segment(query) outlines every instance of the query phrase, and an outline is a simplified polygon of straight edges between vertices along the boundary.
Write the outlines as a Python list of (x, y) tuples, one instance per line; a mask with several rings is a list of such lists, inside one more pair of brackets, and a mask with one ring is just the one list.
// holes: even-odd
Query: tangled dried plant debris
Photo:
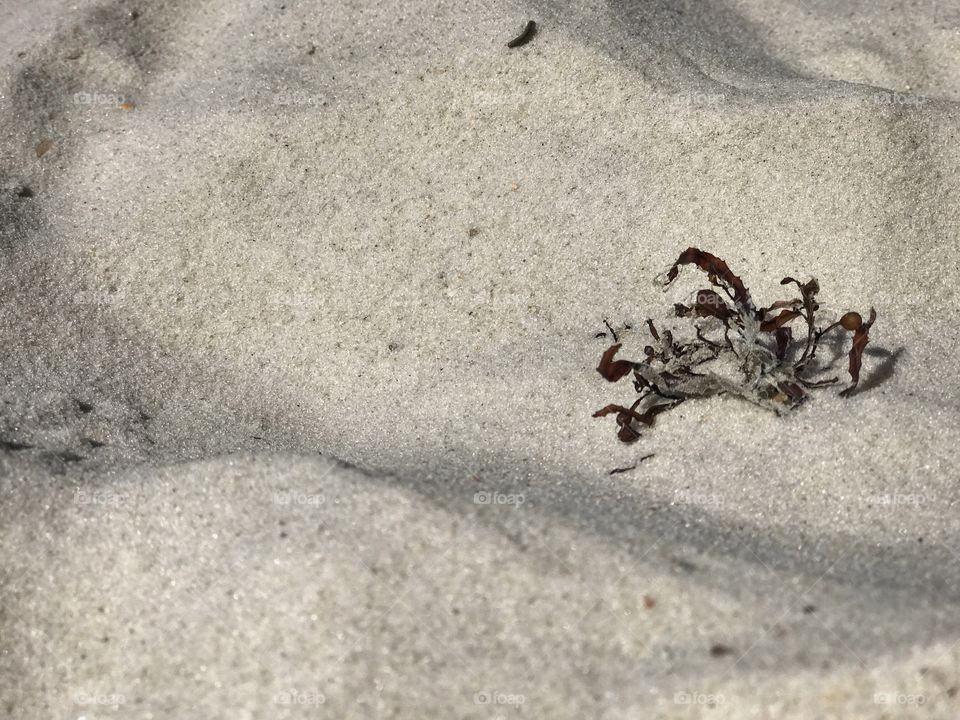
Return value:
[[(820, 330), (816, 325), (818, 282), (814, 277), (804, 283), (789, 276), (780, 285), (795, 285), (800, 296), (757, 308), (745, 283), (718, 257), (692, 246), (683, 252), (665, 275), (664, 287), (675, 282), (683, 266), (694, 265), (706, 274), (711, 285), (720, 290), (700, 289), (689, 306), (678, 302), (674, 307), (675, 316), (691, 319), (696, 338), (685, 341), (676, 340), (670, 330), (659, 331), (651, 319), (646, 322), (654, 344), (645, 346), (641, 362), (615, 358), (622, 345), (618, 341), (603, 353), (597, 370), (607, 381), (616, 382), (631, 374), (637, 397), (629, 407), (612, 403), (593, 414), (595, 418), (615, 414), (620, 441), (633, 442), (641, 436), (639, 425), (651, 426), (656, 416), (686, 400), (728, 393), (782, 414), (806, 401), (809, 389), (835, 384), (839, 378), (817, 378), (825, 369), (815, 359), (822, 339), (837, 328), (854, 335), (847, 359), (851, 384), (839, 394), (848, 398), (858, 385), (863, 355), (876, 314), (872, 307), (866, 322), (858, 312), (846, 312), (840, 319)], [(805, 338), (795, 342), (792, 323), (801, 318), (806, 324)]]

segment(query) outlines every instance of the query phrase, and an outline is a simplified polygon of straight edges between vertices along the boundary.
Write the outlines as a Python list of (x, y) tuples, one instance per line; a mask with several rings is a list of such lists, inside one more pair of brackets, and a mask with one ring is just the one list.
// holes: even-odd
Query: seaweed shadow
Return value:
[(876, 388), (891, 378), (895, 371), (900, 358), (906, 349), (902, 346), (893, 351), (881, 347), (868, 348), (864, 353), (874, 358), (883, 358), (881, 362), (876, 366), (862, 384), (860, 385), (859, 392), (865, 392)]

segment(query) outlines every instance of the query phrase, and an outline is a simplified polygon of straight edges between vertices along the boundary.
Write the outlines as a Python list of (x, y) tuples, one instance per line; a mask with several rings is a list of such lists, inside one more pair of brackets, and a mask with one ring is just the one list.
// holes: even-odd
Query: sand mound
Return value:
[[(13, 717), (293, 717), (321, 710), (333, 717), (891, 717), (953, 717), (956, 707), (960, 528), (957, 523), (958, 331), (951, 319), (960, 271), (949, 255), (959, 211), (956, 12), (855, 2), (637, 2), (456, 5), (233, 3), (44, 2), (0, 12), (0, 295), (0, 485), (1, 709)], [(665, 322), (694, 279), (665, 294), (652, 280), (690, 244), (723, 256), (763, 300), (779, 297), (781, 276), (819, 277), (824, 314), (878, 309), (861, 392), (846, 402), (829, 390), (784, 420), (723, 397), (680, 407), (631, 447), (617, 443), (613, 424), (589, 415), (625, 393), (594, 373), (608, 319), (633, 357), (647, 344), (643, 320)], [(511, 51), (503, 46), (532, 17), (541, 25), (532, 43)]]

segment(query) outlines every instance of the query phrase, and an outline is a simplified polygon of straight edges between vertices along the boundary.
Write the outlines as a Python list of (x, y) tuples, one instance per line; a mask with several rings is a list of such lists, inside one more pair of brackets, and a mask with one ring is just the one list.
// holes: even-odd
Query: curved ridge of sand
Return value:
[[(300, 3), (44, 2), (0, 11), (0, 287), (0, 553), (0, 712), (13, 717), (294, 717), (313, 712), (338, 717), (952, 717), (957, 714), (958, 410), (955, 243), (958, 199), (956, 12), (817, 2), (486, 3), (481, 6), (349, 2), (321, 9)], [(692, 243), (724, 256), (760, 297), (774, 297), (783, 274), (819, 277), (825, 311), (879, 309), (862, 392), (846, 403), (828, 391), (783, 421), (725, 398), (689, 404), (664, 417), (636, 446), (623, 446), (591, 411), (624, 395), (595, 374), (606, 318), (622, 331), (625, 352), (640, 352), (646, 316), (663, 322), (692, 280), (665, 295), (651, 279)], [(502, 46), (529, 16), (541, 23), (536, 39), (516, 52)]]

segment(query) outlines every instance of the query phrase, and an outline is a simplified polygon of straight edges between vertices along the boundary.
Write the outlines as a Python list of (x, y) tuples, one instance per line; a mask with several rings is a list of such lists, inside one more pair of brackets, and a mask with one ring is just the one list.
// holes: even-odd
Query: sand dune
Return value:
[[(565, 4), (233, 3), (217, 2), (41, 2), (0, 9), (0, 369), (0, 711), (11, 717), (284, 717), (803, 718), (956, 717), (960, 682), (958, 475), (957, 282), (959, 7), (882, 7), (867, 2), (622, 2)], [(828, 389), (784, 419), (728, 397), (683, 404), (632, 446), (617, 442), (614, 423), (590, 413), (630, 393), (595, 373), (609, 320), (632, 357), (648, 342), (643, 320), (670, 323), (672, 305), (698, 286), (690, 276), (665, 293), (653, 280), (690, 244), (723, 256), (764, 301), (780, 297), (782, 276), (818, 277), (824, 316), (877, 308), (860, 392), (845, 401)], [(527, 46), (504, 47), (530, 17), (541, 29)]]

